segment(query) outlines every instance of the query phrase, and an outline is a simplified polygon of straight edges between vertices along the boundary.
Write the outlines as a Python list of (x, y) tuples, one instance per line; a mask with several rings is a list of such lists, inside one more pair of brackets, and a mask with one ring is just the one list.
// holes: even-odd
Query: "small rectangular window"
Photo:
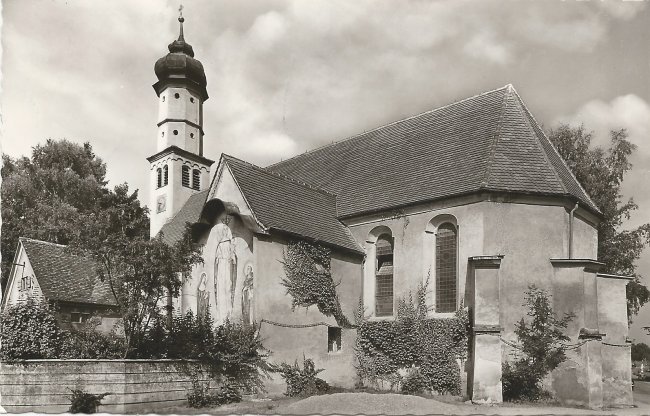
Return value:
[(82, 314), (77, 312), (74, 312), (70, 314), (70, 322), (75, 323), (81, 323), (82, 321)]
[(341, 351), (342, 344), (341, 341), (342, 331), (341, 333), (341, 328), (335, 327), (328, 327), (328, 352), (332, 353)]

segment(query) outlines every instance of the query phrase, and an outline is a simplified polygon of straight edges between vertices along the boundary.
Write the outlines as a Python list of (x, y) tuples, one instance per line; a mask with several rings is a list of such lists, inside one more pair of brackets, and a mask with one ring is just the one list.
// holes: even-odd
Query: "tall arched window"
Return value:
[(376, 240), (376, 265), (375, 280), (376, 284), (375, 295), (375, 316), (393, 316), (393, 248), (392, 237), (387, 234), (383, 234)]
[(166, 164), (164, 167), (163, 165), (162, 176), (163, 176), (162, 180), (163, 186), (166, 186), (168, 183), (168, 167)]
[(457, 231), (455, 226), (450, 223), (443, 223), (437, 228), (435, 249), (436, 269), (436, 308), (436, 312), (452, 312), (456, 311), (457, 301)]
[(182, 186), (185, 187), (190, 187), (190, 170), (189, 166), (184, 165), (183, 167), (182, 165)]
[(159, 168), (156, 170), (157, 174), (157, 188), (160, 188), (162, 185), (162, 172), (161, 168)]
[(194, 169), (192, 173), (192, 188), (196, 190), (200, 190), (200, 172), (198, 169)]

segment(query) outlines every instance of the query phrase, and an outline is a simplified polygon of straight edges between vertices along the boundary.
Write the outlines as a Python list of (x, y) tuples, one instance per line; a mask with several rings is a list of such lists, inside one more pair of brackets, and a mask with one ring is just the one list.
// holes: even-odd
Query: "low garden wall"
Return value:
[[(199, 364), (192, 361), (170, 360), (139, 360), (135, 359), (113, 360), (93, 360), (78, 359), (74, 360), (28, 360), (17, 363), (0, 363), (0, 403), (7, 412), (14, 413), (24, 412), (55, 413), (66, 412), (70, 406), (71, 389), (79, 389), (92, 394), (111, 393), (103, 399), (99, 412), (127, 413), (136, 412), (153, 413), (157, 410), (185, 404), (188, 391), (192, 388), (192, 380), (188, 371), (200, 370)], [(207, 381), (208, 377), (204, 374), (198, 380)]]

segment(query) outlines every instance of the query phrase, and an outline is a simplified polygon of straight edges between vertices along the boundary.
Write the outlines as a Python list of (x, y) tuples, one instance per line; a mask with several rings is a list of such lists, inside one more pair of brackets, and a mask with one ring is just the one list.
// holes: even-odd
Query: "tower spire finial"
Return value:
[(178, 20), (180, 23), (180, 32), (178, 40), (180, 41), (184, 41), (183, 26), (184, 18), (182, 14), (183, 7), (182, 3), (179, 7), (179, 16)]

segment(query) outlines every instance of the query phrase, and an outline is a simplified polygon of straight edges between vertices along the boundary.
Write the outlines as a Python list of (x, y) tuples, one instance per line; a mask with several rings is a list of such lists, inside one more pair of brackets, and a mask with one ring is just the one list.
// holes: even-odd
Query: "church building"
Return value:
[[(208, 98), (205, 70), (184, 38), (182, 16), (179, 37), (169, 45), (169, 53), (154, 64), (157, 81), (153, 86), (158, 99), (156, 151), (150, 158), (151, 237), (159, 235), (170, 244), (180, 239), (188, 222), (203, 252), (204, 264), (195, 267), (174, 304), (177, 312), (210, 313), (217, 325), (227, 319), (260, 323), (265, 346), (272, 351), (271, 361), (292, 363), (304, 355), (326, 370), (319, 375), (331, 384), (351, 388), (355, 382), (355, 330), (340, 327), (334, 318), (321, 314), (317, 308), (294, 308), (283, 283), (283, 255), (291, 242), (299, 240), (319, 244), (331, 250), (331, 269), (344, 315), (353, 317), (361, 298), (368, 320), (394, 320), (398, 301), (417, 289), (418, 284), (429, 281), (427, 300), (431, 317), (452, 317), (459, 308), (468, 307), (472, 326), (470, 356), (461, 368), (470, 396), (475, 400), (502, 401), (501, 365), (512, 353), (502, 340), (514, 340), (515, 323), (525, 316), (524, 293), (531, 283), (551, 293), (555, 314), (575, 313), (566, 333), (577, 347), (566, 354), (570, 358), (554, 371), (547, 385), (562, 402), (597, 407), (632, 403), (631, 378), (625, 287), (630, 278), (599, 273), (596, 227), (603, 215), (570, 171), (511, 84), (428, 111), (262, 168), (224, 153), (213, 160), (203, 154), (203, 104)], [(269, 386), (269, 391), (283, 391), (282, 380)]]

